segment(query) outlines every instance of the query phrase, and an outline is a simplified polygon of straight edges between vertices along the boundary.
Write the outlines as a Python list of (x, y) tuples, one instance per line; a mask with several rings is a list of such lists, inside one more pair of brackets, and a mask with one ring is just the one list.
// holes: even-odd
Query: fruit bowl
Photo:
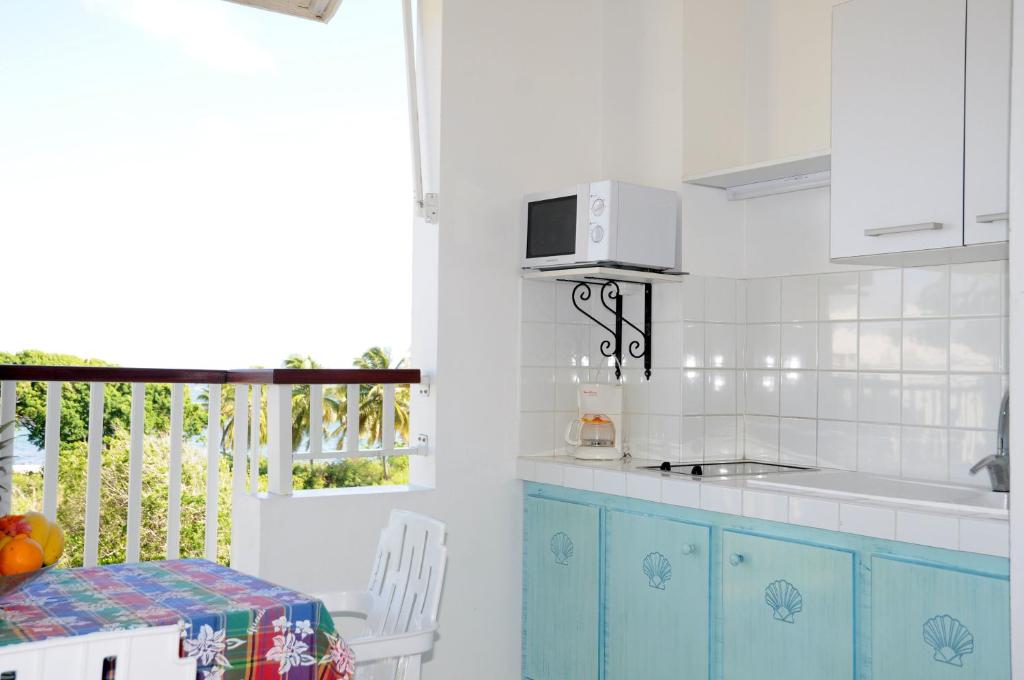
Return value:
[(51, 564), (32, 571), (8, 576), (0, 575), (0, 600), (9, 595), (23, 588), (36, 579), (54, 568), (57, 564)]

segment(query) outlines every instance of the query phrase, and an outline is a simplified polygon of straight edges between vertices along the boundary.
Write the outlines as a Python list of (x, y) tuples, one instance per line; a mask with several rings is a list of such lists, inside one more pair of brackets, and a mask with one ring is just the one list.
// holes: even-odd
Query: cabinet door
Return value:
[(723, 670), (725, 680), (812, 680), (854, 678), (854, 609), (853, 552), (725, 531), (723, 535)]
[(605, 652), (607, 678), (642, 678), (646, 680), (682, 680), (708, 678), (710, 531), (707, 527), (611, 510), (606, 514), (606, 563)]
[(872, 559), (872, 652), (874, 680), (905, 680), (912, 678), (935, 680), (1010, 680), (1009, 584), (1005, 578), (968, 573), (949, 568), (917, 564), (877, 556)]
[(925, 250), (963, 245), (963, 219), (965, 31), (967, 0), (852, 0), (833, 8), (831, 207), (831, 257), (838, 258)]
[(1011, 32), (1011, 0), (968, 0), (966, 72), (965, 127), (965, 195), (964, 199), (965, 243), (972, 244), (1005, 241), (1008, 237), (1008, 222), (1004, 218), (1008, 210), (1008, 167), (1010, 100)]
[(598, 676), (599, 604), (599, 509), (586, 505), (529, 497), (525, 501), (524, 548), (524, 580), (525, 598), (524, 625), (524, 675), (530, 680), (596, 680)]

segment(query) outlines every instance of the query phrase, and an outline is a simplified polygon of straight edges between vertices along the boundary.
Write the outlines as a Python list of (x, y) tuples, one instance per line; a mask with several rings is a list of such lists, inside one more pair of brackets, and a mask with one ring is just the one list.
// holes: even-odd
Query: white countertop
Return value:
[(641, 468), (662, 462), (635, 458), (611, 462), (578, 460), (568, 456), (522, 456), (517, 459), (518, 479), (662, 503), (937, 547), (1007, 557), (1009, 538), (1007, 495), (959, 485), (922, 483), (855, 472), (828, 470), (727, 479), (698, 479)]

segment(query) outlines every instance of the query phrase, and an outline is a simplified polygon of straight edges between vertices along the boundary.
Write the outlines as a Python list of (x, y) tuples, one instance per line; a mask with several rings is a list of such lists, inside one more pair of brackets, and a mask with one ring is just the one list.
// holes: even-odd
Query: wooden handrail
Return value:
[(223, 384), (418, 384), (422, 381), (420, 369), (249, 369), (227, 370), (141, 368), (96, 366), (51, 366), (0, 364), (0, 380), (29, 381), (43, 382), (50, 381), (75, 382)]

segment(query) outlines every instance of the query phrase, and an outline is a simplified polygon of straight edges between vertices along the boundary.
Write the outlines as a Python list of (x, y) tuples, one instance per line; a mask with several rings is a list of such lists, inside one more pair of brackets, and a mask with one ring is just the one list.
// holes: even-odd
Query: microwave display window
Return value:
[(528, 204), (527, 242), (526, 247), (527, 259), (574, 254), (576, 245), (576, 230), (577, 198), (575, 194), (569, 196), (533, 202)]

